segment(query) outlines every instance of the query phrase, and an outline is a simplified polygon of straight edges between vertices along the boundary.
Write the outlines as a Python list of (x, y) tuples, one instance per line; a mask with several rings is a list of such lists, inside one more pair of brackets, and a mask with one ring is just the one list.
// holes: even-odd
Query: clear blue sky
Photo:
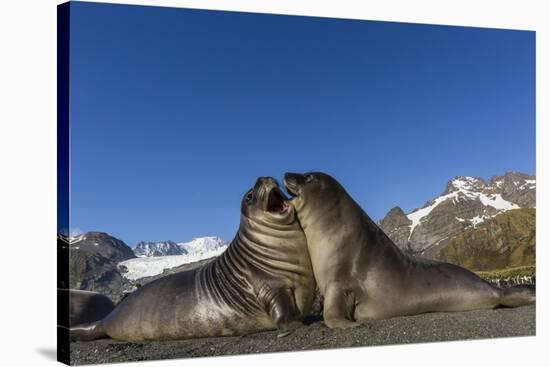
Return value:
[(270, 175), (280, 179), (285, 171), (321, 170), (336, 176), (369, 214), (377, 220), (396, 204), (408, 212), (443, 191), (446, 181), (459, 174), (488, 178), (512, 170), (535, 174), (535, 32), (222, 12), (150, 7), (73, 3), (71, 13), (72, 229), (107, 231), (133, 247), (138, 241), (166, 240), (185, 241), (198, 236), (219, 235), (230, 241), (238, 229), (240, 197), (260, 175)]

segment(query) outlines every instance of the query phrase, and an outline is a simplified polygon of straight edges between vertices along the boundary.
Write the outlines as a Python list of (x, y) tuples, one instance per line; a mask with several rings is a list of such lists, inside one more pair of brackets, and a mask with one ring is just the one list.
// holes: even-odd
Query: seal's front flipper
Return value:
[(324, 299), (324, 309), (323, 316), (325, 324), (330, 328), (347, 329), (353, 327), (359, 326), (359, 323), (355, 322), (353, 315), (354, 315), (355, 305), (355, 297), (352, 291), (346, 290), (341, 283), (335, 282), (330, 282), (327, 286)]
[(293, 291), (287, 288), (278, 288), (270, 291), (271, 297), (267, 297), (266, 304), (267, 309), (276, 326), (279, 331), (278, 338), (286, 337), (291, 334), (293, 330), (303, 326), (303, 322), (299, 321), (300, 315), (295, 299)]
[(287, 336), (291, 334), (297, 329), (305, 325), (302, 322), (298, 321), (289, 321), (287, 322), (281, 323), (277, 325), (278, 330), (279, 332), (277, 336), (277, 338), (282, 338)]
[(277, 336), (277, 338), (282, 338), (287, 336), (291, 334), (293, 332), (291, 331), (281, 331)]

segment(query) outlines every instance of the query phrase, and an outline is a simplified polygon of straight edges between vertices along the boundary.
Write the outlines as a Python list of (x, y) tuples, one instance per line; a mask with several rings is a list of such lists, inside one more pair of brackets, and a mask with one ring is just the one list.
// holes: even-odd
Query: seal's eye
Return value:
[(249, 191), (246, 195), (245, 199), (247, 203), (247, 204), (251, 204), (254, 198), (253, 192), (251, 191)]
[(305, 178), (305, 182), (308, 183), (312, 181), (313, 181), (314, 178), (312, 174), (307, 174)]

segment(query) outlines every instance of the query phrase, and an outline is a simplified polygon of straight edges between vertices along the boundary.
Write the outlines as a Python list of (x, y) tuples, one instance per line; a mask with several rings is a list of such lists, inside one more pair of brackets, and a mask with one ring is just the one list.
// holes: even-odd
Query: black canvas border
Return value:
[[(69, 250), (70, 220), (70, 7), (70, 2), (57, 5), (57, 289), (69, 289)], [(70, 365), (69, 304), (68, 292), (57, 292), (57, 361)]]

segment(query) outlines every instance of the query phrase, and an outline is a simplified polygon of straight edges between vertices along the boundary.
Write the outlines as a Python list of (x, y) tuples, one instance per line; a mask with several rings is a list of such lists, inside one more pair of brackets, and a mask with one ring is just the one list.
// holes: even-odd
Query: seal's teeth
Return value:
[(289, 204), (287, 202), (283, 202), (282, 208), (281, 211), (283, 213), (287, 212), (288, 208), (289, 208)]

